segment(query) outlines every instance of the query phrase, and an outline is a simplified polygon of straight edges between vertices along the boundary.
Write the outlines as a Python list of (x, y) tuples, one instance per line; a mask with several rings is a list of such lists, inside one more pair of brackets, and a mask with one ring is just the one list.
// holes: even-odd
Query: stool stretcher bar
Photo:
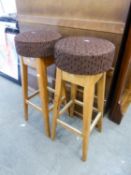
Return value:
[(79, 116), (82, 117), (83, 117), (83, 114), (79, 112), (74, 110), (74, 113)]
[(60, 110), (59, 115), (61, 115), (73, 104), (73, 100), (71, 100)]
[(59, 119), (57, 119), (57, 123), (64, 127), (66, 129), (79, 136), (82, 137), (82, 132), (75, 128), (66, 123)]
[[(28, 96), (28, 100), (26, 100), (26, 103), (30, 105), (39, 111), (42, 112), (42, 110), (41, 107), (38, 106), (30, 101), (28, 101), (35, 96), (39, 94), (39, 90), (33, 91), (32, 94), (30, 96)], [(48, 86), (47, 88), (49, 92), (55, 93), (55, 90), (54, 89)], [(49, 107), (49, 112), (51, 112), (53, 109), (54, 108), (54, 104)], [(61, 101), (65, 100), (65, 97), (63, 95), (61, 99)], [(63, 113), (65, 111), (64, 109), (61, 111)], [(68, 108), (68, 107), (67, 107)], [(64, 110), (64, 111), (63, 110)], [(63, 112), (62, 111), (63, 111)]]
[[(68, 130), (76, 135), (80, 136), (81, 138), (83, 136), (82, 132), (79, 130), (73, 127), (65, 122), (61, 121), (63, 120), (57, 119), (57, 123), (64, 127), (64, 128)], [(96, 116), (94, 120), (91, 125), (90, 130), (90, 134), (98, 122), (102, 114), (101, 113), (100, 111)]]
[(30, 101), (28, 100), (26, 100), (26, 103), (30, 105), (36, 109), (37, 110), (41, 112), (42, 112), (42, 108), (41, 108)]
[(55, 89), (52, 88), (48, 86), (47, 88), (49, 92), (54, 93), (55, 93)]
[(38, 94), (39, 94), (39, 90), (34, 91), (29, 97), (28, 95), (28, 100), (32, 98)]
[(51, 112), (53, 110), (54, 106), (53, 103), (49, 108), (49, 112)]
[[(42, 112), (42, 108), (40, 107), (28, 100), (26, 100), (26, 103), (30, 105), (37, 110), (41, 112)], [(51, 105), (49, 109), (49, 113), (50, 112), (53, 110), (54, 106), (55, 105)]]
[(91, 125), (90, 130), (90, 134), (100, 119), (102, 114), (100, 111), (96, 116), (94, 120)]
[[(79, 130), (75, 128), (63, 121), (59, 119), (57, 119), (57, 123), (64, 127), (64, 128), (68, 130), (76, 135), (80, 136), (81, 138), (83, 135), (83, 133)], [(97, 111), (99, 110), (95, 108), (92, 108), (97, 112), (98, 112), (98, 113), (92, 123), (90, 127), (90, 134), (100, 119), (102, 115), (102, 114), (103, 113)], [(71, 100), (60, 110), (59, 115), (59, 116), (63, 114), (73, 103), (73, 100)], [(81, 106), (83, 106), (83, 102), (80, 101), (75, 99), (75, 103)]]
[[(78, 88), (78, 90), (77, 91), (83, 94), (83, 90)], [(98, 96), (96, 95), (93, 96), (95, 97), (93, 98), (98, 99)], [(105, 102), (108, 100), (104, 99), (104, 103)]]
[[(32, 98), (38, 94), (39, 94), (39, 90), (34, 91), (29, 97), (28, 95), (28, 100)], [(49, 87), (47, 87), (48, 91), (54, 93), (55, 93), (55, 90), (53, 88)]]
[[(83, 102), (80, 101), (75, 99), (74, 102), (79, 105), (82, 106), (83, 106)], [(98, 112), (98, 109), (94, 107), (93, 106), (93, 110), (96, 112)]]

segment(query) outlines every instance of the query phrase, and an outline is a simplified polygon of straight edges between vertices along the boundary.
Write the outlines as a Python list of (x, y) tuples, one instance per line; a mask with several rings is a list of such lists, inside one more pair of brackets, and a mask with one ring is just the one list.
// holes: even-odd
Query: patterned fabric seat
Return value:
[(97, 38), (93, 37), (68, 37), (58, 41), (55, 46), (55, 52), (56, 66), (61, 69), (67, 72), (75, 74), (86, 75), (91, 75), (96, 74), (107, 71), (111, 68), (114, 56), (115, 46), (111, 42), (104, 39)]
[(53, 56), (54, 50), (54, 45), (57, 40), (61, 38), (61, 36), (58, 32), (54, 31), (46, 31), (40, 30), (42, 31), (34, 31), (24, 32), (20, 34), (18, 34), (15, 38), (15, 42), (17, 53), (22, 56), (29, 57), (35, 57), (33, 58), (44, 57)]

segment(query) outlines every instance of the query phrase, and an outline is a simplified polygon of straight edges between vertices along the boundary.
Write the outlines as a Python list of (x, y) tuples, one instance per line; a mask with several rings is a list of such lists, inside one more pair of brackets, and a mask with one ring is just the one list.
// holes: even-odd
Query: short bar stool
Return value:
[[(54, 45), (57, 40), (61, 38), (61, 36), (58, 32), (54, 31), (44, 31), (40, 30), (42, 31), (34, 31), (26, 32), (19, 34), (15, 37), (15, 43), (17, 52), (21, 57), (22, 80), (22, 84), (24, 101), (24, 106), (25, 120), (28, 120), (28, 105), (30, 105), (43, 113), (43, 116), (45, 128), (45, 132), (47, 136), (50, 136), (49, 119), (49, 111), (52, 109), (48, 109), (48, 97), (47, 84), (48, 86), (47, 79), (47, 67), (54, 63), (53, 52), (54, 54)], [(38, 81), (39, 90), (34, 92), (32, 95), (28, 96), (28, 66), (30, 66), (34, 68), (36, 68)], [(31, 98), (38, 94), (39, 93), (40, 93), (41, 105), (41, 107), (38, 106), (30, 101)], [(52, 90), (53, 91), (50, 87), (48, 90)]]
[[(86, 161), (87, 155), (87, 149), (89, 141), (89, 137), (90, 133), (96, 125), (101, 132), (102, 126), (103, 110), (104, 104), (105, 82), (106, 71), (108, 71), (111, 67), (114, 55), (115, 48), (113, 44), (106, 40), (97, 38), (89, 37), (68, 37), (58, 41), (55, 46), (55, 55), (57, 70), (56, 78), (55, 97), (54, 113), (53, 120), (52, 135), (52, 139), (54, 139), (56, 134), (56, 128), (57, 124), (58, 124), (81, 137), (82, 137), (83, 141), (82, 146), (82, 159)], [(60, 102), (61, 94), (63, 86), (63, 81), (70, 82), (72, 84), (71, 95), (71, 100), (60, 110), (64, 111), (69, 107), (71, 108), (71, 113), (73, 114), (74, 103), (83, 106), (83, 127), (82, 131), (79, 130), (71, 126), (65, 122), (61, 120), (57, 117), (61, 114), (61, 111), (59, 113), (60, 106)], [(77, 85), (84, 87), (83, 96), (83, 102), (76, 99), (76, 95)], [(95, 92), (95, 86), (97, 89), (97, 108), (93, 107), (94, 96)], [(93, 110), (98, 113), (95, 118), (92, 122), (92, 115)]]

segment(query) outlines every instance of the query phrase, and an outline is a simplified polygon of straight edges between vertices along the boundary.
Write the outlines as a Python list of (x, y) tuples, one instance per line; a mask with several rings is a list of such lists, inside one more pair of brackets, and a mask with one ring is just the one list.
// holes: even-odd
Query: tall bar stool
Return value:
[[(54, 31), (44, 31), (40, 30), (42, 31), (34, 31), (26, 32), (19, 34), (15, 37), (15, 42), (17, 53), (21, 56), (21, 60), (22, 80), (23, 95), (24, 101), (24, 107), (25, 119), (27, 122), (28, 118), (28, 105), (30, 105), (36, 109), (43, 113), (44, 124), (45, 128), (45, 132), (48, 137), (50, 136), (49, 117), (49, 111), (52, 109), (48, 109), (48, 90), (54, 91), (50, 88), (46, 86), (48, 85), (47, 78), (47, 67), (54, 63), (54, 57), (53, 59), (54, 49), (54, 45), (57, 40), (61, 38), (61, 36), (58, 32)], [(34, 92), (29, 96), (28, 93), (28, 69), (29, 65), (37, 70), (37, 75), (39, 90)], [(41, 107), (38, 106), (30, 101), (31, 98), (38, 94), (39, 93), (40, 95), (41, 103)]]
[[(108, 71), (111, 67), (114, 55), (115, 48), (113, 44), (106, 40), (97, 38), (89, 37), (68, 37), (58, 41), (55, 46), (55, 55), (57, 70), (56, 78), (55, 97), (54, 114), (53, 118), (52, 135), (52, 139), (54, 139), (56, 135), (56, 130), (57, 124), (59, 124), (70, 131), (79, 136), (82, 137), (82, 160), (86, 161), (87, 155), (87, 149), (89, 141), (89, 136), (91, 132), (96, 125), (101, 132), (102, 128), (102, 124), (103, 112), (104, 103), (105, 83), (106, 71)], [(63, 121), (58, 117), (61, 113), (61, 111), (65, 111), (70, 107), (73, 114), (74, 103), (83, 106), (83, 127), (82, 131), (75, 128)], [(71, 95), (71, 100), (65, 105), (63, 109), (59, 110), (60, 108), (60, 102), (61, 94), (63, 86), (63, 81), (70, 82), (72, 84)], [(76, 95), (77, 85), (84, 87), (83, 94), (83, 102), (76, 99)], [(97, 108), (93, 107), (94, 96), (95, 90), (95, 86), (97, 90)], [(98, 113), (92, 122), (92, 115), (93, 110)]]

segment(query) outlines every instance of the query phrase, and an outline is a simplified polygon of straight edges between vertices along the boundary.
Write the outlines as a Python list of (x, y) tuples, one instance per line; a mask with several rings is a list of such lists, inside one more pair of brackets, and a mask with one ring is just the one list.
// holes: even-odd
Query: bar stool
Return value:
[[(30, 105), (43, 113), (44, 124), (45, 128), (45, 132), (48, 137), (50, 136), (49, 119), (49, 111), (52, 109), (48, 109), (48, 96), (47, 85), (48, 85), (47, 80), (47, 67), (54, 63), (54, 57), (53, 59), (54, 49), (54, 45), (57, 40), (61, 38), (61, 36), (58, 32), (54, 31), (45, 31), (39, 30), (41, 31), (34, 31), (26, 32), (19, 34), (15, 37), (15, 42), (17, 53), (21, 56), (22, 84), (23, 91), (24, 105), (24, 109), (25, 119), (27, 122), (28, 118), (28, 105)], [(29, 96), (28, 95), (28, 69), (29, 65), (37, 70), (37, 75), (39, 90), (34, 92)], [(38, 106), (30, 101), (31, 98), (38, 94), (39, 93), (40, 95), (41, 103), (41, 107)], [(48, 90), (54, 91), (50, 88), (48, 88)]]
[[(70, 131), (79, 136), (82, 137), (82, 160), (85, 161), (87, 157), (87, 153), (89, 140), (89, 136), (96, 124), (100, 132), (102, 129), (102, 125), (103, 111), (104, 103), (105, 83), (106, 71), (108, 71), (111, 67), (114, 55), (115, 48), (113, 44), (106, 40), (97, 38), (89, 37), (68, 37), (58, 41), (55, 46), (55, 60), (57, 68), (56, 80), (55, 93), (55, 101), (53, 118), (52, 133), (52, 139), (54, 139), (56, 135), (56, 130), (57, 124), (59, 124)], [(64, 121), (60, 120), (59, 115), (70, 107), (73, 113), (74, 104), (77, 104), (83, 106), (83, 127), (82, 131), (79, 130), (71, 126)], [(64, 108), (59, 111), (60, 107), (60, 102), (61, 94), (63, 86), (63, 81), (70, 82), (72, 84), (71, 95), (71, 99), (64, 107)], [(84, 87), (83, 94), (83, 102), (76, 99), (76, 95), (77, 85)], [(95, 86), (97, 90), (97, 108), (93, 107)], [(94, 109), (97, 114), (92, 122), (92, 113)]]

